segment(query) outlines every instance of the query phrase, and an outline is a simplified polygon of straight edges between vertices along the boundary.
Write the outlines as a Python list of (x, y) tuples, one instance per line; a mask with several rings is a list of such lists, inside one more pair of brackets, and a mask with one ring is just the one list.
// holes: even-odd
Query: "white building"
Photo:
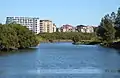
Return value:
[(27, 27), (30, 31), (31, 30), (37, 34), (40, 33), (40, 27), (39, 18), (35, 18), (27, 17), (7, 17), (6, 20), (6, 24), (9, 24), (14, 22), (15, 23), (20, 24)]
[(77, 29), (79, 32), (86, 33), (93, 33), (94, 31), (94, 27), (93, 26), (89, 26), (79, 25), (78, 27), (77, 25)]
[(53, 23), (53, 32), (56, 32), (56, 28), (57, 30), (55, 23)]

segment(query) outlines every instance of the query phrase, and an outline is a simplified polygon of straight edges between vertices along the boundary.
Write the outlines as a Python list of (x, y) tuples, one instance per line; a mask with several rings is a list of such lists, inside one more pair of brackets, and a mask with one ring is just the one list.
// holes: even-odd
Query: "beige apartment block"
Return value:
[(42, 33), (46, 32), (49, 33), (53, 33), (53, 24), (51, 20), (40, 20), (40, 32)]

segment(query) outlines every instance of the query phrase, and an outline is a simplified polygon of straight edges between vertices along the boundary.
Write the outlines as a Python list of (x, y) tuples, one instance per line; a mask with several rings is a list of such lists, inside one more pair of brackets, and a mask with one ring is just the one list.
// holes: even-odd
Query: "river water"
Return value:
[(36, 47), (35, 49), (25, 50), (20, 50), (17, 52), (15, 52), (7, 54), (1, 54), (0, 57), (0, 78), (120, 78), (120, 71), (117, 70), (120, 70), (120, 57), (119, 50), (118, 50), (107, 48), (102, 47), (98, 45), (72, 45), (72, 43), (41, 43), (40, 46)]

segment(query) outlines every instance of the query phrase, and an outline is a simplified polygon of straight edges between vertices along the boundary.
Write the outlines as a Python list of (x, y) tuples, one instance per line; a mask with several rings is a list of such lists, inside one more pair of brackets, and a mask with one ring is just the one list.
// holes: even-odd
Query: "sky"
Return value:
[(120, 7), (120, 0), (0, 0), (0, 19), (0, 23), (5, 23), (6, 17), (9, 16), (18, 16), (35, 17), (39, 17), (41, 19), (47, 19), (51, 20), (59, 27), (64, 24), (70, 24), (74, 26), (79, 25), (95, 25), (95, 26), (99, 25), (101, 19), (104, 15), (108, 13), (115, 12), (117, 11), (118, 7)]

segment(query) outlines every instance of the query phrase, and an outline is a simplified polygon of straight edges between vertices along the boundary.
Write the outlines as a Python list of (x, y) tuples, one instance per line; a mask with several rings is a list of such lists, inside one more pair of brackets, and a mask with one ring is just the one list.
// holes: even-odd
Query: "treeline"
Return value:
[(48, 33), (42, 33), (38, 35), (45, 40), (73, 40), (73, 42), (80, 42), (82, 40), (92, 40), (96, 42), (96, 41), (99, 42), (103, 43), (104, 45), (108, 45), (112, 43), (117, 42), (119, 41), (120, 43), (120, 9), (119, 7), (117, 13), (113, 12), (110, 14), (106, 14), (101, 20), (100, 25), (96, 28), (95, 29), (95, 33), (89, 33), (73, 32), (64, 32)]
[(91, 40), (95, 38), (95, 33), (87, 33), (73, 32), (56, 32), (52, 33), (40, 33), (39, 36), (44, 40), (71, 40), (74, 38), (72, 37), (78, 36), (79, 40)]
[(3, 24), (5, 25), (0, 24), (0, 50), (7, 50), (18, 49), (27, 48), (38, 45), (39, 42), (38, 39), (37, 39), (35, 34), (24, 26), (17, 24)]
[(118, 13), (113, 12), (110, 14), (105, 15), (101, 20), (100, 26), (98, 27), (96, 33), (97, 31), (97, 35), (99, 39), (100, 40), (102, 40), (100, 41), (106, 45), (108, 45), (114, 42), (115, 40), (120, 39), (120, 7), (117, 12)]

